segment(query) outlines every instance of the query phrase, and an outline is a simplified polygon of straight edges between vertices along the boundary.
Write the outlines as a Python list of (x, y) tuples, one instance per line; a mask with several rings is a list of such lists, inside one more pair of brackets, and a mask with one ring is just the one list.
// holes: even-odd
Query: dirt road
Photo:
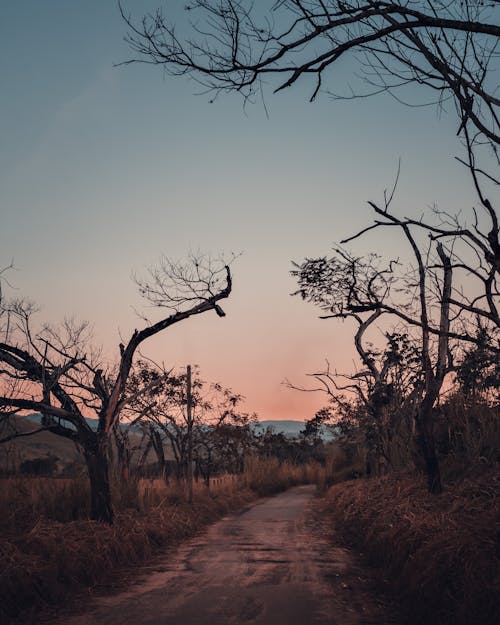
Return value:
[(364, 570), (349, 551), (334, 545), (312, 511), (314, 486), (301, 486), (260, 502), (242, 514), (228, 516), (210, 527), (207, 532), (188, 542), (151, 568), (139, 570), (139, 580), (124, 592), (94, 600), (85, 613), (59, 620), (66, 625), (372, 625), (386, 625), (395, 623), (389, 616), (390, 609), (381, 601)]

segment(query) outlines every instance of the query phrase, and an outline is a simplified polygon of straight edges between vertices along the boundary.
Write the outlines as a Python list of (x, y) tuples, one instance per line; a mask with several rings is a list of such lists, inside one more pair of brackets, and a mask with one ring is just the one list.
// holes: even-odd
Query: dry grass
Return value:
[(352, 481), (334, 486), (328, 492), (326, 502), (327, 510), (333, 515), (336, 527), (346, 539), (360, 547), (372, 560), (383, 568), (408, 612), (408, 622), (430, 625), (498, 625), (500, 612), (500, 470), (495, 468), (451, 486), (440, 497), (427, 494), (424, 483), (413, 476), (393, 475), (377, 479)]
[[(1, 480), (0, 505), (4, 512), (0, 517), (0, 528), (3, 538), (0, 544), (0, 624), (5, 625), (21, 615), (23, 625), (36, 621), (36, 613), (44, 606), (61, 604), (71, 592), (103, 582), (120, 566), (141, 562), (159, 550), (193, 535), (203, 527), (231, 511), (237, 510), (257, 497), (279, 491), (296, 484), (313, 481), (321, 476), (321, 468), (315, 465), (299, 468), (269, 460), (252, 459), (242, 477), (227, 476), (214, 478), (209, 491), (202, 483), (195, 484), (193, 505), (187, 503), (185, 485), (176, 483), (166, 484), (160, 480), (131, 481), (125, 484), (115, 481), (113, 487), (116, 521), (111, 527), (88, 520), (88, 485), (86, 479), (62, 480), (46, 478)], [(26, 606), (31, 606), (31, 611), (26, 611)]]
[(275, 458), (264, 459), (254, 458), (249, 458), (246, 465), (246, 470), (242, 477), (242, 483), (244, 487), (248, 488), (262, 496), (267, 496), (279, 492), (296, 485), (307, 483), (314, 483), (319, 484), (324, 481), (325, 469), (320, 465), (314, 462), (303, 465), (293, 465), (286, 462), (281, 463)]
[(0, 623), (18, 615), (22, 606), (32, 606), (33, 614), (23, 614), (22, 623), (28, 623), (42, 605), (53, 605), (62, 602), (70, 591), (92, 586), (105, 580), (113, 570), (123, 565), (142, 561), (159, 549), (193, 535), (204, 526), (231, 510), (237, 509), (250, 501), (254, 496), (252, 492), (242, 490), (229, 494), (211, 496), (206, 494), (190, 506), (186, 502), (152, 507), (147, 514), (131, 510), (119, 512), (113, 527), (90, 521), (60, 522), (41, 522), (26, 533), (1, 544), (0, 555), (3, 564), (0, 576), (1, 600)]
[(492, 407), (482, 404), (467, 405), (466, 400), (459, 395), (454, 395), (445, 405), (438, 427), (438, 443), (443, 455), (443, 472), (449, 477), (457, 477), (469, 472), (472, 467), (479, 467), (500, 461), (500, 417), (498, 407)]
[(88, 514), (89, 488), (86, 478), (69, 479), (16, 477), (0, 479), (0, 506), (4, 513), (0, 517), (0, 528), (2, 535), (27, 531), (41, 519), (49, 519), (62, 522), (86, 518)]

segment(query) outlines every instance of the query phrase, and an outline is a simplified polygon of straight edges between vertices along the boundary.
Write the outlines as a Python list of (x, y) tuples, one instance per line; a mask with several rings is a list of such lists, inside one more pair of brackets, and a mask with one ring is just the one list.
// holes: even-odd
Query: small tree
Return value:
[[(411, 439), (414, 429), (414, 405), (421, 387), (420, 354), (418, 348), (406, 334), (384, 332), (385, 349), (376, 349), (365, 335), (383, 314), (375, 312), (362, 319), (362, 314), (345, 312), (343, 318), (352, 318), (359, 324), (354, 340), (362, 367), (354, 373), (348, 374), (332, 370), (328, 361), (325, 370), (307, 374), (318, 384), (313, 387), (301, 388), (288, 383), (291, 388), (303, 391), (320, 391), (328, 394), (329, 402), (327, 407), (317, 412), (315, 416), (307, 422), (306, 432), (314, 432), (323, 424), (338, 424), (344, 435), (354, 427), (357, 440), (362, 432), (366, 454), (366, 473), (380, 475), (409, 461), (411, 446)], [(301, 269), (308, 271), (304, 264)]]
[(210, 474), (214, 469), (232, 474), (244, 473), (246, 458), (253, 452), (256, 442), (252, 426), (258, 418), (255, 414), (242, 413), (238, 411), (229, 419), (225, 420), (208, 434), (208, 444), (212, 449), (212, 462), (207, 462), (209, 456), (202, 448), (198, 460), (203, 475), (206, 481), (210, 479)]
[(219, 385), (212, 385), (212, 394), (210, 411), (203, 416), (196, 425), (194, 435), (195, 444), (194, 449), (194, 457), (197, 468), (203, 477), (208, 488), (210, 480), (214, 474), (226, 472), (231, 474), (240, 473), (244, 470), (245, 457), (253, 445), (253, 436), (251, 430), (251, 426), (257, 419), (256, 415), (240, 411), (240, 405), (244, 398), (228, 389), (223, 388)]
[[(115, 368), (106, 370), (101, 363), (100, 354), (91, 348), (87, 325), (65, 321), (58, 329), (45, 325), (35, 331), (33, 321), (35, 308), (26, 301), (1, 302), (0, 314), (10, 322), (3, 325), (0, 346), (0, 408), (10, 414), (20, 411), (38, 411), (42, 416), (42, 429), (74, 441), (82, 450), (86, 461), (91, 490), (91, 519), (112, 523), (113, 517), (108, 469), (108, 452), (111, 436), (124, 408), (132, 400), (127, 388), (135, 354), (144, 342), (175, 324), (197, 315), (213, 310), (220, 316), (225, 316), (218, 302), (230, 296), (232, 286), (230, 268), (207, 258), (192, 258), (188, 264), (174, 263), (166, 259), (151, 269), (146, 279), (137, 281), (141, 293), (148, 302), (168, 312), (161, 319), (133, 332), (127, 343), (119, 345), (119, 359)], [(96, 416), (97, 430), (91, 429), (86, 416)], [(4, 437), (3, 441), (12, 439), (17, 433)]]

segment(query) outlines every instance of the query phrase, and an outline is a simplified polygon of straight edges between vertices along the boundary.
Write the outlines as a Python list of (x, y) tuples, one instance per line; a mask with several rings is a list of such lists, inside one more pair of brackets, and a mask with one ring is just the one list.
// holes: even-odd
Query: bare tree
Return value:
[[(450, 306), (455, 309), (454, 320), (455, 324), (461, 316), (467, 319), (472, 315), (486, 327), (492, 327), (494, 335), (498, 335), (500, 324), (499, 300), (500, 294), (500, 230), (497, 211), (494, 203), (487, 195), (485, 189), (487, 185), (492, 193), (496, 190), (500, 182), (478, 165), (475, 151), (477, 140), (477, 136), (471, 136), (469, 129), (464, 125), (463, 134), (466, 151), (466, 160), (457, 159), (466, 167), (471, 178), (479, 206), (472, 208), (470, 217), (454, 215), (435, 209), (434, 219), (406, 219), (407, 226), (420, 228), (434, 242), (440, 242), (449, 255), (452, 268), (456, 276), (454, 281), (457, 286), (450, 292)], [(376, 213), (382, 220), (376, 220), (370, 229), (388, 225), (388, 220), (384, 219), (386, 210), (372, 204)], [(467, 341), (477, 342), (477, 333), (470, 333), (467, 328), (460, 338)]]
[[(158, 64), (174, 76), (187, 74), (215, 93), (236, 91), (248, 98), (261, 88), (264, 80), (274, 80), (277, 91), (291, 86), (301, 79), (314, 79), (313, 99), (324, 83), (335, 81), (334, 73), (330, 72), (328, 81), (323, 78), (345, 54), (357, 54), (363, 76), (369, 86), (368, 92), (388, 91), (396, 95), (406, 85), (418, 84), (433, 90), (439, 103), (452, 98), (458, 111), (458, 133), (463, 139), (465, 159), (459, 159), (468, 169), (479, 203), (479, 209), (473, 209), (470, 218), (439, 212), (432, 219), (404, 220), (408, 226), (418, 226), (437, 241), (441, 241), (457, 276), (450, 300), (457, 314), (471, 313), (499, 326), (498, 295), (498, 276), (500, 269), (499, 225), (496, 209), (484, 189), (485, 185), (498, 186), (498, 177), (487, 172), (481, 162), (486, 153), (479, 148), (485, 142), (492, 148), (498, 164), (497, 148), (500, 138), (497, 85), (500, 1), (465, 0), (458, 2), (419, 0), (396, 2), (365, 0), (326, 2), (322, 0), (283, 0), (263, 9), (247, 0), (195, 0), (186, 7), (191, 21), (191, 35), (171, 24), (160, 9), (136, 22), (120, 8), (129, 29), (128, 42), (137, 55), (134, 61)], [(368, 228), (399, 226), (384, 214), (385, 209), (371, 204), (383, 221)], [(467, 328), (460, 333), (464, 339), (471, 336)], [(409, 104), (416, 103), (414, 89)], [(434, 326), (430, 333), (440, 332)]]
[[(230, 295), (232, 286), (230, 267), (207, 258), (193, 258), (190, 263), (184, 265), (163, 259), (159, 266), (151, 268), (148, 278), (137, 280), (141, 293), (148, 302), (165, 310), (168, 314), (138, 330), (134, 331), (126, 344), (120, 344), (118, 364), (113, 368), (105, 370), (98, 353), (89, 348), (88, 325), (67, 321), (59, 328), (44, 326), (36, 332), (33, 323), (34, 308), (25, 302), (2, 302), (2, 312), (12, 320), (9, 326), (4, 328), (0, 350), (0, 408), (10, 413), (21, 411), (36, 411), (42, 415), (41, 428), (73, 441), (81, 447), (86, 461), (91, 489), (91, 518), (111, 523), (113, 519), (108, 469), (108, 451), (110, 438), (124, 408), (131, 399), (127, 386), (135, 354), (144, 342), (175, 324), (194, 316), (213, 310), (220, 316), (225, 316), (219, 302)], [(85, 418), (92, 415), (97, 417), (97, 430), (93, 430)], [(2, 440), (18, 436), (15, 432)]]
[[(186, 8), (191, 26), (190, 31), (175, 27), (161, 9), (136, 21), (121, 8), (122, 15), (129, 28), (127, 41), (137, 56), (131, 60), (160, 65), (172, 75), (188, 75), (215, 93), (237, 91), (247, 99), (261, 89), (264, 81), (271, 80), (276, 91), (290, 87), (300, 80), (314, 80), (311, 99), (335, 80), (334, 67), (346, 54), (354, 54), (359, 61), (362, 76), (369, 89), (360, 93), (349, 92), (348, 97), (388, 91), (398, 97), (406, 85), (420, 85), (434, 91), (438, 104), (450, 98), (456, 105), (458, 116), (458, 134), (462, 137), (466, 156), (464, 160), (479, 201), (479, 210), (473, 210), (470, 218), (438, 212), (434, 219), (405, 220), (408, 226), (419, 226), (437, 241), (441, 240), (458, 278), (449, 302), (456, 307), (456, 314), (471, 313), (499, 326), (498, 275), (500, 268), (500, 250), (498, 216), (494, 206), (484, 190), (484, 184), (498, 185), (498, 177), (487, 172), (480, 162), (485, 153), (479, 147), (485, 142), (492, 148), (498, 164), (497, 146), (500, 141), (497, 86), (500, 3), (496, 0), (465, 0), (458, 2), (419, 0), (396, 2), (357, 0), (326, 2), (322, 0), (284, 0), (273, 3), (264, 9), (247, 0), (194, 0)], [(384, 209), (373, 205), (385, 226), (399, 226), (384, 215)], [(417, 104), (413, 89), (408, 104)], [(468, 329), (460, 332), (464, 339), (471, 336)], [(428, 329), (432, 333), (440, 332), (438, 327)], [(475, 282), (468, 289), (461, 285)], [(377, 222), (366, 230), (382, 225)]]
[(399, 99), (405, 99), (404, 87), (410, 84), (424, 85), (434, 94), (432, 100), (441, 105), (450, 98), (458, 110), (460, 128), (469, 122), (490, 142), (497, 145), (500, 141), (498, 82), (492, 72), (498, 60), (497, 48), (500, 35), (498, 0), (464, 0), (460, 2), (417, 0), (382, 1), (378, 0), (280, 0), (269, 4), (265, 9), (250, 0), (194, 0), (185, 8), (189, 13), (192, 34), (182, 36), (161, 9), (136, 21), (120, 7), (129, 29), (126, 39), (137, 56), (131, 60), (160, 65), (172, 75), (189, 75), (207, 89), (216, 93), (235, 91), (250, 99), (270, 79), (275, 92), (288, 88), (304, 78), (313, 78), (311, 101), (323, 89), (331, 93), (335, 77), (332, 70), (348, 53), (357, 57), (359, 72), (367, 85), (358, 93), (349, 88), (340, 97), (353, 97), (388, 91)]

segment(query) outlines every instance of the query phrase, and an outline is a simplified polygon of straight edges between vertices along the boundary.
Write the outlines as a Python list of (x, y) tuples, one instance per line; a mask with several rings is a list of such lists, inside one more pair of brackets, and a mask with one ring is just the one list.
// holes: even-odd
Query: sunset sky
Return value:
[[(115, 67), (133, 55), (123, 40), (126, 30), (115, 0), (29, 0), (2, 3), (0, 22), (0, 59), (2, 82), (0, 101), (0, 267), (14, 260), (17, 270), (9, 275), (18, 295), (28, 295), (40, 305), (39, 319), (56, 322), (69, 314), (90, 321), (111, 362), (120, 341), (142, 324), (134, 309), (142, 306), (131, 278), (163, 255), (182, 260), (191, 251), (242, 254), (234, 264), (234, 292), (223, 307), (227, 314), (223, 320), (211, 312), (176, 326), (146, 345), (144, 352), (171, 367), (197, 362), (205, 379), (219, 382), (246, 396), (246, 408), (264, 419), (304, 419), (326, 402), (323, 396), (290, 390), (281, 383), (287, 378), (300, 386), (309, 383), (304, 374), (322, 368), (326, 357), (339, 370), (351, 370), (356, 366), (350, 325), (317, 319), (319, 310), (289, 295), (296, 287), (290, 275), (291, 261), (328, 254), (332, 244), (368, 224), (372, 216), (366, 200), (378, 200), (392, 183), (401, 157), (401, 176), (395, 204), (399, 214), (417, 216), (435, 204), (454, 212), (471, 207), (472, 199), (465, 173), (452, 157), (461, 153), (454, 112), (439, 114), (435, 107), (406, 108), (388, 96), (337, 102), (325, 95), (309, 104), (310, 84), (305, 82), (276, 96), (267, 93), (264, 107), (261, 101), (245, 108), (237, 96), (222, 97), (212, 104), (190, 79), (166, 77), (160, 68), (137, 64)], [(363, 239), (366, 249), (404, 255), (404, 248), (396, 238), (379, 234)], [(329, 78), (342, 88), (352, 77), (356, 64), (347, 60)], [(124, 0), (124, 6), (138, 16), (162, 2)], [(183, 0), (163, 3), (173, 22), (183, 19)]]

